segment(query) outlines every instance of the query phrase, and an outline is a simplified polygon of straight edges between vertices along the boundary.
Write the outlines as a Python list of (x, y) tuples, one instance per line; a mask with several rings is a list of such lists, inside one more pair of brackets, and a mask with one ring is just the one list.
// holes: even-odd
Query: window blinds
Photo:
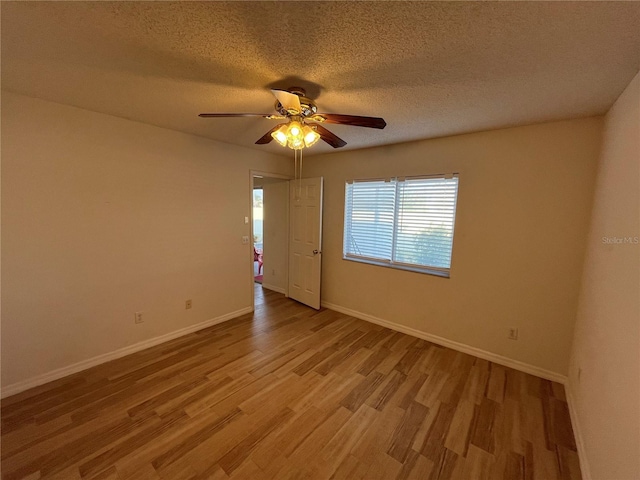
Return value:
[(393, 244), (396, 190), (395, 184), (391, 182), (379, 181), (368, 181), (366, 182), (356, 182), (347, 185), (345, 243), (345, 251), (354, 255), (382, 260), (391, 260)]
[(365, 181), (356, 181), (346, 184), (344, 244), (344, 257), (377, 262), (382, 263), (449, 270), (451, 262), (458, 182), (457, 176), (437, 177)]

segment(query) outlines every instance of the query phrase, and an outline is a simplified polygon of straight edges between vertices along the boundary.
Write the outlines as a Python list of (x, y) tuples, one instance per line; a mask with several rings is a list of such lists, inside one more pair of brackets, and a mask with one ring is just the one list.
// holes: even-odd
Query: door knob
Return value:
[(315, 255), (317, 255), (321, 253), (321, 252), (317, 250), (313, 250), (312, 254), (313, 253)]

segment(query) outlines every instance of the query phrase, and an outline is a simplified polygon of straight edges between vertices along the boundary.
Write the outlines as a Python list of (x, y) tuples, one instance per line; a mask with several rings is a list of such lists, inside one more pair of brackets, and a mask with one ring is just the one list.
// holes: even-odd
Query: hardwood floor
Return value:
[(531, 480), (580, 479), (580, 471), (563, 386), (325, 309), (318, 312), (257, 286), (256, 312), (5, 399), (2, 403), (2, 479), (229, 479), (516, 479)]

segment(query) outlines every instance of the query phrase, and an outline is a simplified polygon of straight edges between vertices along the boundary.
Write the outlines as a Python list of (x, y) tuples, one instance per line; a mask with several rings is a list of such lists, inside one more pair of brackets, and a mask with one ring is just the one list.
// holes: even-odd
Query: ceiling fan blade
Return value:
[(283, 107), (288, 111), (295, 114), (299, 114), (302, 110), (302, 109), (298, 95), (291, 93), (287, 91), (283, 90), (272, 89), (271, 91)]
[(202, 113), (198, 115), (199, 117), (210, 118), (236, 117), (253, 117), (258, 116), (267, 118), (273, 116), (270, 114), (248, 113)]
[(321, 139), (330, 145), (334, 148), (340, 148), (346, 145), (348, 143), (343, 140), (322, 126), (318, 124), (314, 125), (314, 126), (318, 134), (320, 134)]
[(279, 128), (280, 128), (282, 124), (279, 124), (274, 127), (268, 131), (268, 132), (255, 142), (255, 144), (266, 144), (270, 143), (273, 139), (274, 138), (270, 135), (274, 132)]
[(358, 116), (338, 114), (332, 114), (324, 113), (318, 115), (324, 118), (324, 123), (342, 124), (347, 125), (381, 129), (385, 129), (386, 123), (383, 118), (375, 117)]

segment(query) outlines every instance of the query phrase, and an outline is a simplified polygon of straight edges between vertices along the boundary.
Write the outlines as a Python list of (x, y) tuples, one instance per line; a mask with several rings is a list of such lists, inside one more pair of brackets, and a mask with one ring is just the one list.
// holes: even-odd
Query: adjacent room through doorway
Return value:
[(254, 282), (262, 284), (263, 280), (263, 274), (262, 270), (263, 266), (263, 214), (264, 210), (263, 205), (263, 188), (260, 186), (254, 186), (253, 193), (253, 243), (254, 265)]
[[(253, 264), (252, 273), (255, 290), (263, 288), (277, 292), (287, 294), (288, 273), (288, 248), (289, 220), (288, 207), (289, 183), (288, 179), (271, 174), (252, 172), (252, 246)], [(258, 298), (254, 294), (254, 301)]]

